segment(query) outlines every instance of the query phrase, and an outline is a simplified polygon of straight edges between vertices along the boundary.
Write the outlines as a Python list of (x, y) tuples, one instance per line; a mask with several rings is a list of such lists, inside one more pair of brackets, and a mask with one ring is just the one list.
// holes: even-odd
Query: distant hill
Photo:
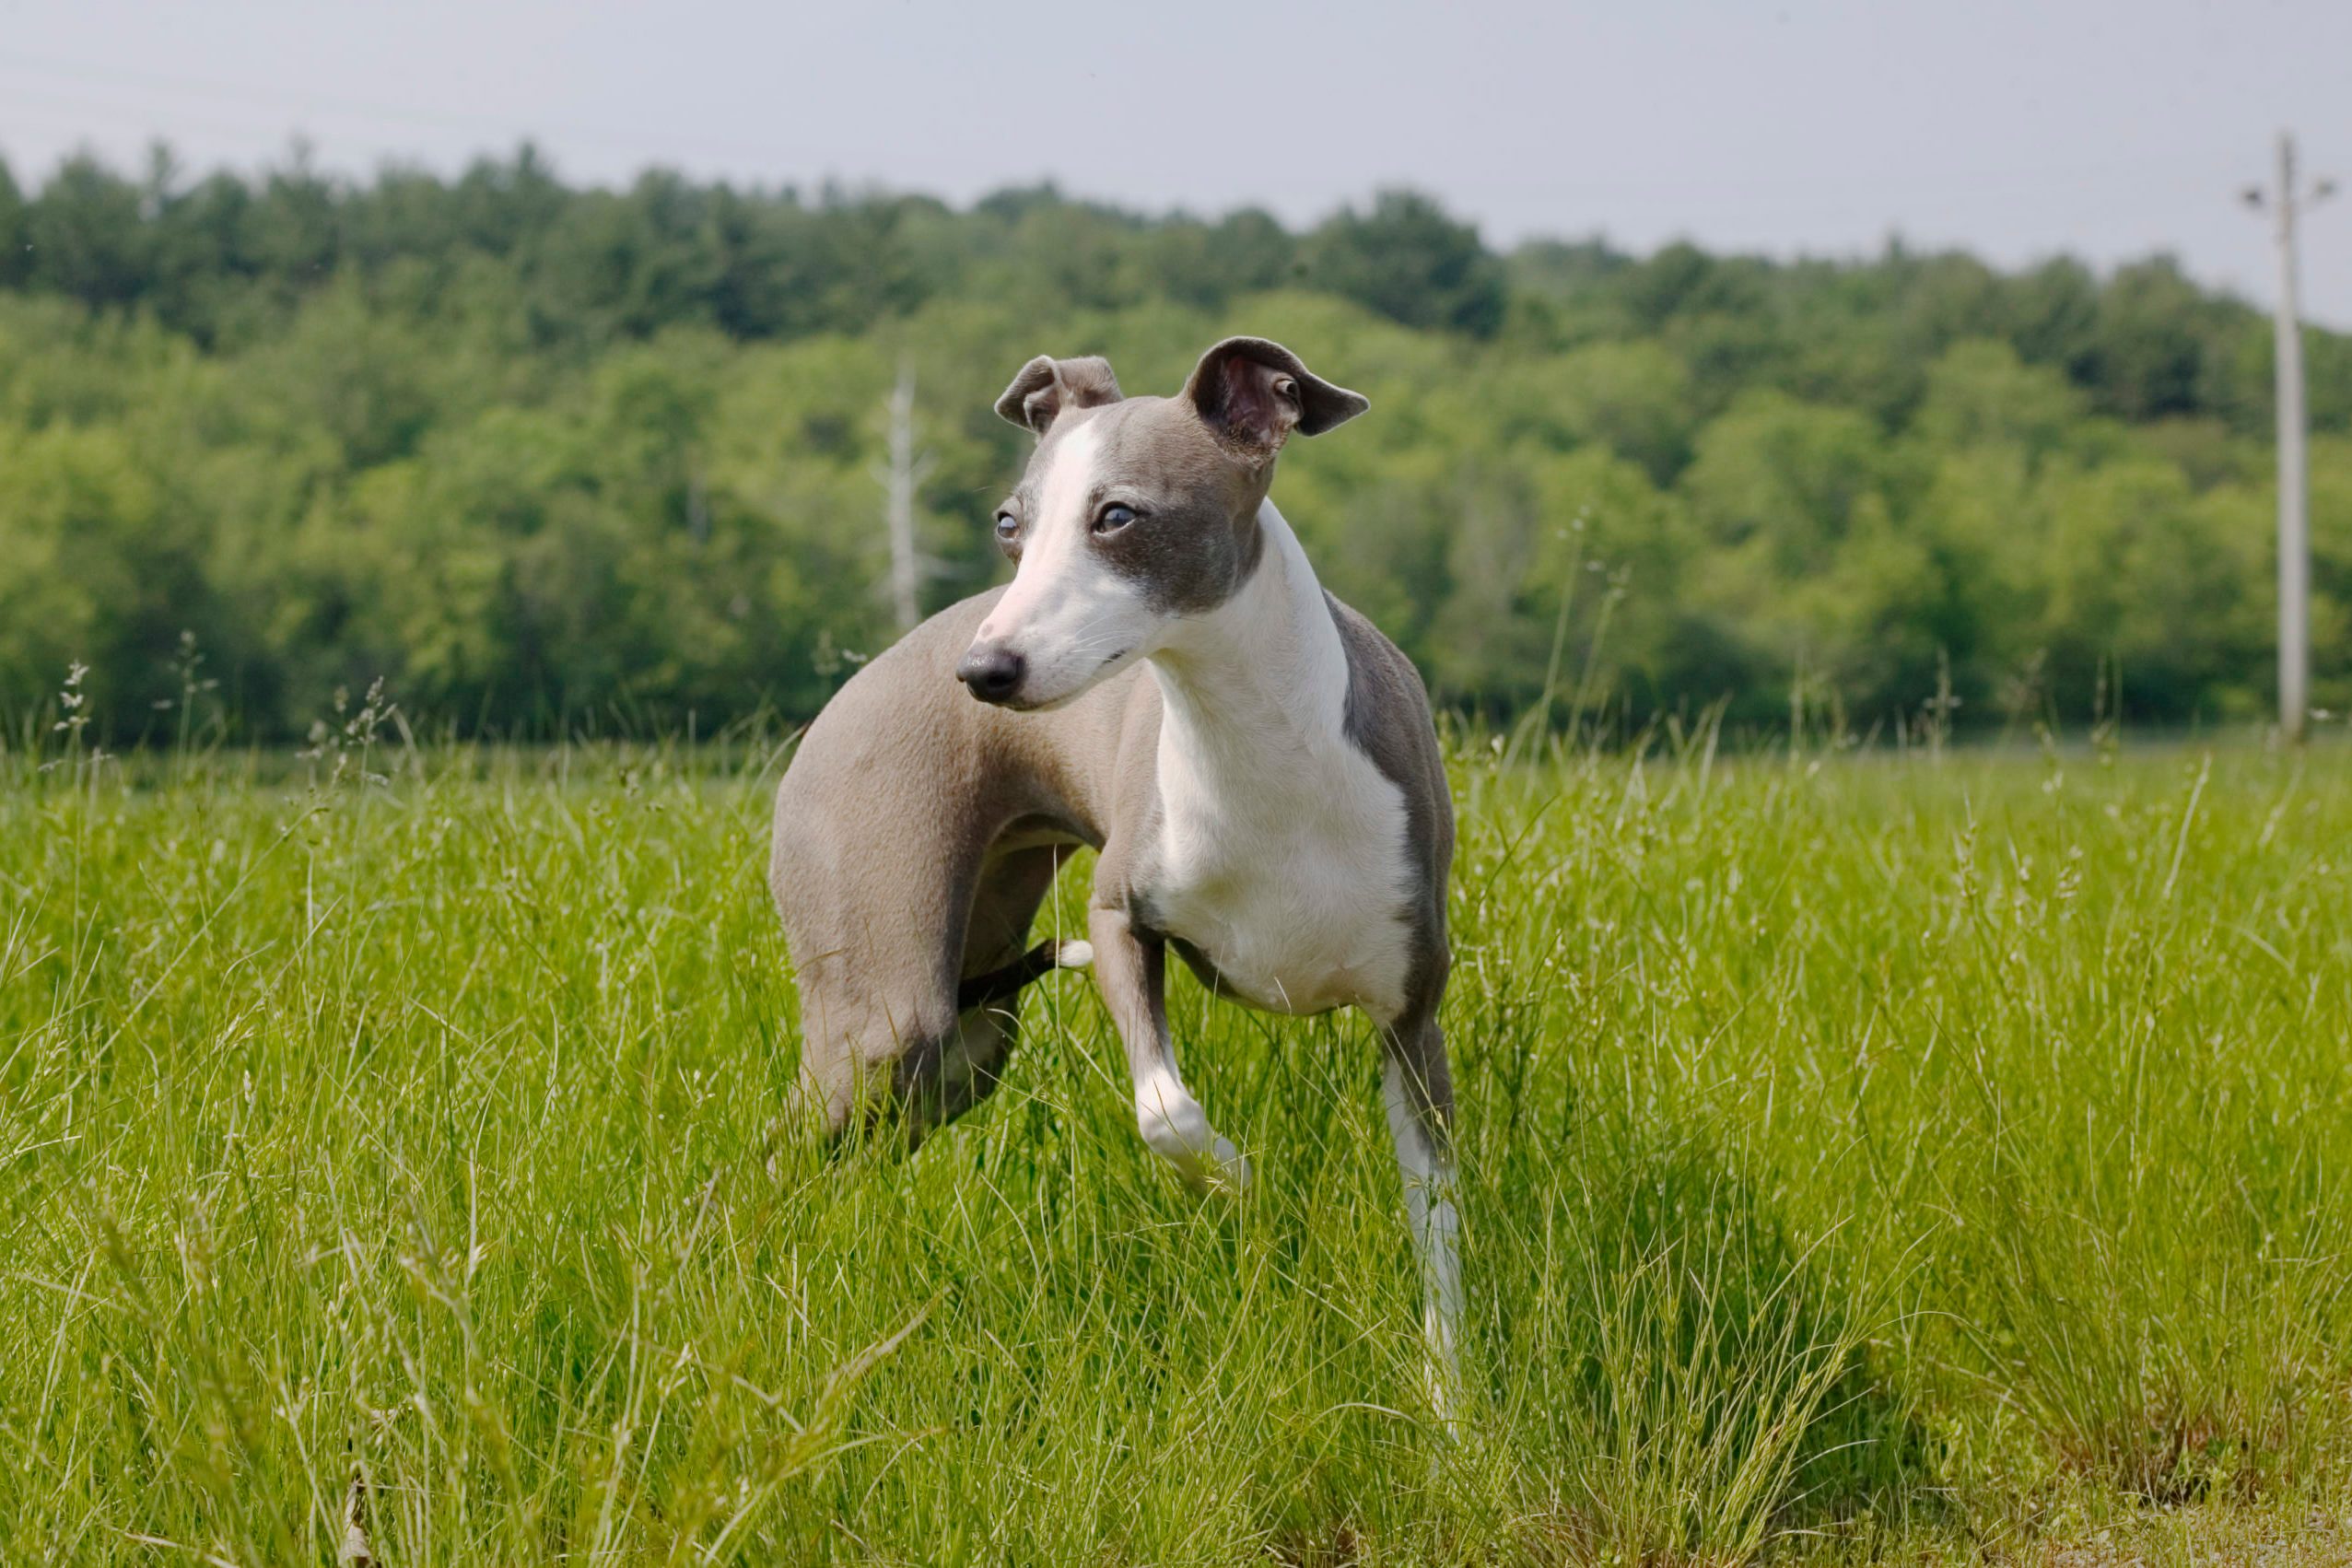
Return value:
[[(184, 181), (162, 154), (142, 177), (76, 160), (30, 189), (0, 166), (0, 712), (29, 731), (76, 659), (111, 743), (173, 731), (184, 694), (234, 734), (289, 738), (380, 676), (405, 709), (467, 731), (715, 725), (766, 708), (802, 716), (889, 636), (880, 520), (883, 397), (902, 363), (916, 375), (921, 440), (934, 460), (919, 494), (932, 605), (982, 587), (998, 568), (984, 526), (1023, 445), (988, 405), (1030, 354), (1107, 353), (1129, 392), (1173, 390), (1206, 343), (1236, 330), (1274, 335), (1375, 403), (1371, 416), (1290, 455), (1277, 494), (1331, 587), (1382, 621), (1454, 706), (1509, 716), (1553, 686), (1624, 722), (1726, 700), (1735, 719), (1785, 724), (1793, 707), (1865, 729), (1950, 694), (1961, 721), (2251, 717), (2269, 700), (2272, 585), (2269, 322), (2157, 258), (2102, 276), (2068, 261), (2006, 274), (1956, 252), (1799, 263), (1545, 241), (1498, 254), (1425, 197), (1392, 192), (1302, 233), (1259, 212), (1146, 217), (1030, 188), (956, 209), (919, 195), (746, 191), (649, 172), (625, 192), (566, 187), (528, 150), (450, 179), (395, 170), (357, 184), (301, 169)], [(2341, 713), (2352, 696), (2352, 338), (2311, 332), (2318, 699)]]

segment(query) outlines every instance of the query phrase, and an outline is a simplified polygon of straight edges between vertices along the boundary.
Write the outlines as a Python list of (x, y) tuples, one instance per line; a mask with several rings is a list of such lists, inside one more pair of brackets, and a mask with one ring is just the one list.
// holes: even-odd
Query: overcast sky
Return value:
[[(1875, 251), (1892, 231), (1919, 246), (1962, 245), (2009, 266), (2065, 250), (2103, 264), (2160, 250), (2265, 305), (2275, 287), (2266, 229), (2235, 193), (2269, 172), (2276, 131), (2297, 129), (2311, 172), (2352, 175), (2352, 4), (2345, 0), (1948, 0), (1943, 3), (1392, 5), (972, 3), (596, 5), (437, 0), (135, 4), (109, 0), (0, 0), (0, 153), (28, 183), (79, 146), (129, 163), (162, 136), (193, 167), (266, 165), (302, 135), (324, 166), (360, 172), (389, 158), (446, 169), (532, 137), (570, 179), (618, 182), (650, 162), (758, 183), (871, 182), (967, 200), (999, 185), (1051, 178), (1074, 193), (1211, 212), (1250, 202), (1306, 222), (1387, 182), (1430, 190), (1496, 240), (1597, 233), (1639, 251), (1683, 236), (1714, 248), (1844, 254)], [(2311, 214), (2303, 254), (2310, 313), (2352, 327), (2352, 198)]]

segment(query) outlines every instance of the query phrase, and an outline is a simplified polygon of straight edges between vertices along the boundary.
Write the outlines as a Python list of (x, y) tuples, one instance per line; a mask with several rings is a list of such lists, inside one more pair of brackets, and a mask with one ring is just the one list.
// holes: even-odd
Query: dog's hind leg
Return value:
[(1091, 965), (1092, 948), (1089, 942), (1058, 938), (1042, 942), (1012, 962), (988, 972), (966, 976), (959, 982), (957, 1002), (959, 1013), (1007, 1002), (1029, 983), (1058, 968), (1082, 968)]
[(1428, 1393), (1433, 1410), (1442, 1421), (1456, 1414), (1461, 1384), (1458, 1359), (1462, 1299), (1450, 1068), (1436, 1008), (1445, 983), (1442, 959), (1433, 980), (1402, 1015), (1380, 1028), (1386, 1051), (1384, 1102), (1403, 1183), (1408, 1224), (1422, 1279), (1423, 1334), (1428, 1360)]
[(802, 963), (798, 971), (802, 999), (802, 1056), (793, 1118), (805, 1131), (830, 1146), (894, 1120), (918, 1138), (924, 1121), (909, 1102), (919, 1087), (936, 1083), (942, 1057), (953, 1047), (956, 1026), (951, 977), (895, 976), (861, 985), (837, 959), (822, 958)]
[(918, 816), (905, 825), (903, 852), (891, 860), (862, 860), (844, 853), (840, 825), (832, 816), (780, 793), (770, 876), (801, 996), (802, 1062), (791, 1118), (798, 1134), (829, 1145), (873, 1128), (918, 1086), (935, 1081), (942, 1054), (954, 1045), (959, 954), (983, 860), (984, 845), (963, 838), (947, 820)]
[[(790, 946), (812, 954), (798, 969), (802, 1005), (803, 1060), (800, 1093), (804, 1115), (827, 1141), (887, 1124), (911, 1147), (993, 1092), (1016, 1038), (1019, 1024), (1011, 1004), (1021, 982), (1082, 955), (1056, 949), (1032, 965), (1021, 954), (1035, 912), (1055, 876), (1065, 850), (1047, 845), (958, 862), (952, 855), (933, 861), (945, 883), (893, 911), (830, 911), (821, 929), (806, 929), (791, 934)], [(818, 926), (810, 910), (796, 903), (795, 913), (806, 928)]]
[(1027, 933), (1068, 850), (1047, 844), (989, 856), (975, 891), (963, 944), (955, 1032), (939, 1053), (934, 1083), (909, 1085), (919, 1121), (916, 1137), (957, 1117), (994, 1092), (1018, 1036), (1017, 992), (1025, 985), (1058, 967), (1084, 963), (1083, 943), (1050, 942), (1023, 954)]

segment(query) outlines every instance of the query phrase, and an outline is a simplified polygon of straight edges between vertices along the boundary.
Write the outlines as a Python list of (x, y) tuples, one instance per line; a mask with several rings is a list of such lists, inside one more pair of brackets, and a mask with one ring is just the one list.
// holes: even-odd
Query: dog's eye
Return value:
[(1116, 532), (1135, 521), (1137, 513), (1125, 504), (1114, 503), (1105, 507), (1094, 521), (1093, 531), (1099, 535)]
[(1000, 512), (995, 519), (994, 527), (997, 539), (1001, 543), (1010, 544), (1015, 540), (1019, 532), (1020, 526), (1018, 519), (1009, 512)]

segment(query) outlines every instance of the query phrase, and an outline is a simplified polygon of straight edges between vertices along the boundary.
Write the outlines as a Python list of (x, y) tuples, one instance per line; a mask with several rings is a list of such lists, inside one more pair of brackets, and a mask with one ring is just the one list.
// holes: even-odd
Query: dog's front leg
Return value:
[(1125, 909), (1096, 906), (1089, 911), (1095, 980), (1123, 1041), (1133, 1080), (1136, 1113), (1144, 1141), (1199, 1188), (1241, 1192), (1248, 1181), (1248, 1163), (1229, 1141), (1217, 1133), (1180, 1078), (1164, 1008), (1165, 942), (1137, 931)]
[(1462, 1385), (1457, 1354), (1462, 1305), (1450, 1071), (1443, 1033), (1437, 1022), (1435, 994), (1382, 1030), (1387, 1051), (1383, 1096), (1403, 1181), (1408, 1223), (1422, 1275), (1429, 1398), (1440, 1420), (1452, 1420), (1458, 1412)]

